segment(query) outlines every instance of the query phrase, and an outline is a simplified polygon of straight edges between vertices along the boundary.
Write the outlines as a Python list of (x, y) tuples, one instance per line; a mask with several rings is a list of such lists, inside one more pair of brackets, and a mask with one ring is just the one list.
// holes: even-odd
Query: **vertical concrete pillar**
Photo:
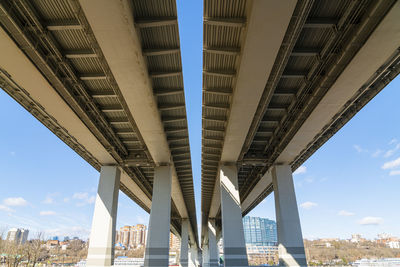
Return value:
[(188, 267), (188, 249), (189, 242), (188, 233), (189, 223), (188, 219), (183, 219), (181, 223), (181, 239), (180, 258), (180, 266), (183, 267)]
[(154, 168), (153, 191), (149, 225), (145, 255), (145, 267), (168, 266), (169, 258), (169, 246), (170, 224), (171, 198), (172, 171), (170, 166), (160, 166)]
[(208, 224), (208, 244), (209, 262), (209, 266), (212, 267), (217, 267), (218, 265), (218, 259), (219, 259), (217, 246), (216, 237), (215, 219), (209, 219)]
[(197, 251), (196, 266), (202, 266), (202, 249), (201, 251), (198, 247)]
[(289, 165), (283, 165), (281, 166), (274, 166), (272, 169), (272, 178), (274, 190), (275, 205), (277, 226), (279, 257), (279, 262), (280, 266), (306, 266), (306, 260), (303, 240), (296, 198), (295, 194), (291, 168)]
[(220, 181), (221, 203), (222, 225), (222, 230), (224, 254), (224, 265), (229, 267), (238, 266), (248, 266), (248, 262), (244, 236), (240, 199), (239, 195), (237, 167), (233, 165), (224, 165), (220, 167)]
[(88, 251), (87, 262), (86, 266), (95, 267), (113, 266), (114, 258), (115, 234), (117, 209), (120, 180), (120, 171), (118, 167), (114, 166), (103, 166), (101, 168), (100, 177), (92, 222), (92, 226)]
[(208, 244), (203, 246), (202, 255), (202, 262), (203, 262), (202, 266), (205, 267), (209, 267), (209, 253)]
[(198, 251), (196, 246), (194, 244), (190, 246), (189, 255), (189, 261), (188, 266), (191, 267), (197, 267), (197, 251)]

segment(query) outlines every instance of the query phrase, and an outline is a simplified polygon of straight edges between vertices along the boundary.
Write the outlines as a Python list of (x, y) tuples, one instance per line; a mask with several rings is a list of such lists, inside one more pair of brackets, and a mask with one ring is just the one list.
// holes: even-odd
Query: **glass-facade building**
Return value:
[(245, 216), (243, 219), (244, 232), (246, 244), (250, 245), (261, 246), (276, 246), (277, 242), (277, 229), (276, 222), (265, 218)]

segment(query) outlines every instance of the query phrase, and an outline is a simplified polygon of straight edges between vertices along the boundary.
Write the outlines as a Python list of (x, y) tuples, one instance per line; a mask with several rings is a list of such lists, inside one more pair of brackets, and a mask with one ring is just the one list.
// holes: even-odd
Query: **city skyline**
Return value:
[[(296, 171), (294, 177), (296, 192), (304, 238), (331, 237), (345, 237), (355, 233), (360, 233), (365, 236), (372, 237), (382, 232), (389, 232), (396, 236), (400, 236), (400, 230), (398, 226), (400, 215), (394, 212), (397, 207), (394, 198), (400, 185), (400, 127), (396, 122), (400, 109), (394, 100), (399, 98), (400, 79), (398, 78), (389, 85), (332, 138)], [(3, 185), (0, 189), (0, 227), (16, 227), (29, 228), (33, 231), (43, 231), (50, 236), (77, 235), (86, 239), (89, 235), (99, 174), (88, 164), (18, 104), (1, 90), (0, 95), (0, 117), (4, 125), (10, 126), (0, 132), (2, 172), (0, 177)], [(181, 0), (178, 5), (185, 89), (191, 146), (198, 222), (200, 222), (200, 147), (201, 125), (201, 56), (202, 46), (201, 35), (193, 35), (189, 32), (202, 30), (202, 8), (200, 2), (192, 5)], [(117, 228), (128, 224), (147, 223), (150, 216), (121, 192), (119, 202)], [(251, 212), (251, 216), (275, 218), (272, 194)]]

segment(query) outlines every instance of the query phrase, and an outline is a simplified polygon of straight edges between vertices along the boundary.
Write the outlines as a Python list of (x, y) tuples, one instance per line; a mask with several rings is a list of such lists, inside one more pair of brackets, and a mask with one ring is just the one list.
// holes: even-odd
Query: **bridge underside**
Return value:
[[(145, 1), (127, 0), (121, 1), (95, 0), (24, 0), (10, 1), (0, 0), (0, 87), (5, 91), (104, 176), (114, 180), (118, 188), (149, 213), (154, 207), (155, 175), (164, 166), (169, 166), (170, 172), (162, 172), (161, 177), (170, 177), (170, 192), (165, 192), (171, 199), (166, 225), (177, 235), (181, 235), (183, 226), (182, 221), (187, 221), (186, 227), (190, 245), (197, 252), (197, 224), (184, 92), (176, 4), (174, 0), (162, 1)], [(105, 166), (116, 166), (117, 171), (106, 171)], [(100, 242), (114, 242), (111, 237)], [(102, 185), (100, 180), (98, 196)], [(113, 199), (110, 208), (116, 204)], [(101, 209), (94, 214), (102, 214)], [(113, 188), (111, 184), (105, 187)]]
[[(226, 247), (224, 227), (230, 226), (224, 220), (223, 190), (228, 190), (232, 196), (236, 194), (241, 216), (246, 215), (268, 195), (275, 190), (278, 225), (281, 217), (281, 237), (278, 243), (287, 247), (289, 242), (299, 243), (293, 247), (300, 247), (301, 234), (285, 232), (284, 220), (299, 220), (291, 217), (283, 210), (297, 210), (296, 200), (286, 207), (281, 200), (291, 197), (290, 174), (277, 168), (288, 168), (294, 171), (392, 80), (400, 73), (400, 24), (398, 20), (400, 13), (400, 4), (395, 1), (354, 1), (348, 0), (324, 1), (217, 1), (206, 0), (204, 7), (202, 165), (202, 231), (201, 242), (204, 247), (210, 246), (210, 230), (215, 229), (217, 239), (222, 236)], [(222, 180), (224, 166), (235, 166), (237, 172), (229, 190)], [(299, 256), (298, 264), (302, 265), (301, 258), (304, 249), (280, 249), (282, 259), (295, 255)], [(278, 188), (281, 180), (288, 182)], [(293, 225), (286, 229), (297, 229)], [(237, 234), (232, 230), (229, 235)]]
[[(281, 264), (296, 266), (306, 264), (292, 175), (295, 170), (346, 123), (400, 72), (400, 2), (393, 0), (370, 1), (337, 0), (287, 0), (275, 1), (253, 0), (204, 0), (202, 143), (202, 232), (200, 244), (203, 250), (203, 264), (211, 266), (218, 266), (217, 240), (222, 237), (224, 241), (225, 266), (248, 266), (241, 219), (272, 192), (274, 192)], [(176, 4), (174, 0), (124, 0), (120, 1), (98, 0), (0, 0), (0, 87), (5, 91), (90, 164), (101, 173), (94, 215), (88, 266), (108, 266), (112, 264), (117, 201), (119, 188), (150, 214), (149, 234), (147, 242), (145, 266), (168, 265), (169, 230), (181, 237), (181, 266), (198, 265), (198, 234), (182, 71)]]

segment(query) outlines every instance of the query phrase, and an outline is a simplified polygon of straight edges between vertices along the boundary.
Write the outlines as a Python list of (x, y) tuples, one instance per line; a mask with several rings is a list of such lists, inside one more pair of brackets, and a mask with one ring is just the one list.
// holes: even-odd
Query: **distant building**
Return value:
[(399, 238), (395, 237), (392, 236), (386, 233), (381, 233), (383, 234), (378, 234), (378, 239), (375, 240), (376, 243), (385, 245), (387, 247), (392, 248), (396, 248), (396, 249), (400, 248), (400, 242)]
[(141, 224), (137, 224), (137, 225), (131, 227), (130, 232), (130, 238), (129, 242), (130, 246), (135, 248), (138, 247), (144, 246), (146, 242), (147, 227), (145, 225)]
[(21, 229), (21, 237), (20, 244), (23, 244), (27, 241), (29, 233), (29, 230), (25, 229)]
[(7, 236), (7, 240), (10, 241), (17, 242), (18, 239), (19, 241), (20, 236), (21, 232), (20, 234), (20, 229), (14, 228), (13, 228), (9, 230)]
[(7, 235), (7, 240), (13, 242), (14, 242), (17, 244), (24, 244), (27, 240), (29, 234), (29, 230), (25, 229), (14, 228), (10, 229)]
[(276, 222), (272, 220), (265, 218), (245, 216), (243, 219), (244, 232), (246, 245), (247, 244), (262, 246), (275, 246), (277, 243), (277, 229)]
[(364, 238), (362, 238), (361, 234), (352, 234), (352, 237), (350, 241), (354, 243), (364, 242), (367, 240)]
[(50, 239), (53, 240), (59, 240), (59, 237), (58, 236), (54, 236)]
[(64, 241), (69, 241), (70, 240), (69, 236), (65, 236), (64, 239)]
[(129, 238), (130, 230), (130, 226), (125, 226), (121, 228), (120, 229), (120, 243), (121, 243), (126, 247), (130, 246), (129, 245)]
[(386, 243), (386, 246), (393, 249), (400, 249), (400, 242), (398, 241), (390, 241)]
[(172, 233), (170, 233), (170, 244), (169, 246), (170, 250), (180, 250), (180, 239), (177, 237)]
[(117, 245), (122, 248), (137, 248), (145, 245), (147, 236), (147, 227), (142, 224), (138, 224), (134, 226), (127, 226), (121, 227), (119, 231), (117, 231), (116, 236), (116, 243), (120, 245)]
[(278, 251), (277, 242), (277, 229), (276, 222), (272, 220), (265, 218), (245, 216), (243, 219), (244, 232), (247, 252), (250, 263), (251, 262), (259, 264), (266, 264), (270, 262), (270, 261), (277, 262)]
[(48, 240), (46, 243), (46, 244), (47, 249), (51, 250), (50, 249), (58, 248), (59, 246), (59, 241), (57, 240)]

